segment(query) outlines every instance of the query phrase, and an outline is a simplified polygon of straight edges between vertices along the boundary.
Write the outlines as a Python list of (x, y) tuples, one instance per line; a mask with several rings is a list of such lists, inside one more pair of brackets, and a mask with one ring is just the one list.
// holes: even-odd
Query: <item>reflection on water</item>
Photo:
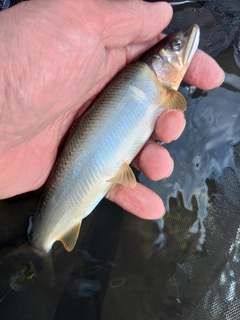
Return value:
[(100, 287), (99, 281), (96, 280), (94, 281), (83, 278), (78, 278), (80, 279), (75, 279), (70, 282), (68, 286), (69, 287), (69, 291), (74, 295), (81, 298), (92, 298), (97, 293), (101, 290), (101, 285)]
[(33, 279), (20, 293), (10, 289), (9, 282), (12, 275), (18, 273), (18, 261), (4, 257), (26, 241), (26, 233), (29, 217), (34, 210), (40, 194), (36, 192), (0, 202), (0, 309), (1, 319), (29, 319), (40, 320), (83, 319), (94, 320), (151, 319), (172, 320), (239, 319), (240, 301), (239, 271), (240, 251), (240, 179), (240, 103), (239, 30), (240, 2), (233, 0), (227, 2), (212, 0), (201, 5), (199, 1), (189, 2), (185, 10), (182, 4), (177, 7), (172, 24), (168, 27), (169, 31), (186, 22), (191, 23), (191, 19), (203, 26), (201, 47), (215, 56), (226, 72), (225, 82), (220, 88), (210, 91), (203, 91), (185, 84), (180, 88), (189, 103), (186, 113), (187, 124), (182, 136), (176, 141), (165, 146), (175, 160), (175, 168), (173, 174), (163, 181), (153, 182), (140, 173), (139, 180), (159, 194), (164, 200), (167, 210), (165, 218), (155, 221), (143, 221), (104, 199), (93, 213), (84, 221), (79, 240), (73, 252), (69, 253), (64, 250), (61, 245), (56, 245), (52, 255), (56, 277), (54, 286), (49, 286), (48, 279)]

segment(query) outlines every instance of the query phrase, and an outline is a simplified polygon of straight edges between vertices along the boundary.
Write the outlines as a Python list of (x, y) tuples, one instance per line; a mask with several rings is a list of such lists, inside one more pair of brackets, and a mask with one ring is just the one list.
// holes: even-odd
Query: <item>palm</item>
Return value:
[[(117, 63), (114, 63), (114, 50), (107, 51), (100, 39), (100, 35), (83, 29), (83, 36), (76, 41), (78, 34), (73, 35), (71, 27), (62, 25), (60, 30), (53, 28), (57, 23), (53, 16), (49, 23), (48, 13), (46, 17), (38, 15), (43, 29), (39, 30), (39, 22), (36, 18), (30, 22), (23, 19), (23, 29), (11, 25), (8, 32), (9, 37), (16, 40), (21, 39), (19, 43), (17, 64), (13, 66), (17, 78), (19, 73), (24, 72), (20, 82), (18, 78), (11, 79), (12, 83), (16, 83), (16, 90), (21, 93), (17, 101), (3, 110), (3, 116), (2, 131), (7, 132), (7, 138), (2, 141), (2, 151), (7, 151), (1, 159), (2, 168), (6, 168), (3, 174), (7, 177), (12, 189), (14, 183), (16, 193), (33, 189), (42, 185), (46, 179), (54, 162), (59, 143), (75, 117), (81, 105), (97, 93), (117, 70), (126, 60), (125, 51), (120, 49), (121, 53), (118, 57)], [(8, 88), (11, 96), (15, 88)], [(6, 196), (8, 196), (8, 186), (6, 186)], [(60, 31), (62, 33), (61, 38), (57, 36)], [(22, 13), (26, 15), (26, 7)]]
[[(145, 50), (156, 41), (160, 32), (167, 24), (171, 16), (171, 8), (163, 3), (154, 5), (165, 9), (159, 12), (152, 4), (136, 1), (122, 5), (121, 1), (108, 2), (91, 0), (87, 1), (70, 1), (60, 0), (53, 2), (42, 0), (22, 3), (14, 8), (1, 13), (1, 22), (0, 39), (5, 39), (4, 35), (8, 34), (9, 43), (0, 40), (0, 61), (10, 61), (10, 65), (5, 66), (3, 82), (7, 84), (4, 88), (5, 98), (1, 111), (0, 153), (1, 151), (0, 166), (5, 169), (0, 172), (1, 189), (0, 197), (3, 198), (38, 188), (45, 182), (54, 163), (58, 147), (60, 142), (76, 116), (82, 113), (88, 104), (115, 74), (128, 62)], [(179, 113), (174, 121), (179, 124), (168, 130), (167, 126), (164, 134), (157, 135), (164, 141), (170, 141), (179, 133), (183, 124), (183, 116)], [(214, 76), (215, 82), (219, 81), (219, 68), (204, 55), (204, 61), (208, 61), (205, 81), (211, 72)], [(200, 86), (204, 81), (199, 79), (195, 81), (194, 72), (190, 71), (189, 78)], [(157, 173), (152, 177), (161, 178), (170, 169), (165, 169), (162, 175)], [(147, 166), (136, 160), (135, 165), (143, 169)], [(212, 83), (205, 82), (206, 87), (211, 87)], [(150, 165), (146, 170), (146, 174), (152, 170)], [(166, 163), (169, 168), (169, 154)], [(127, 12), (126, 6), (133, 7)], [(198, 71), (202, 67), (196, 63)], [(17, 17), (17, 25), (13, 22)], [(213, 68), (208, 68), (211, 63)]]

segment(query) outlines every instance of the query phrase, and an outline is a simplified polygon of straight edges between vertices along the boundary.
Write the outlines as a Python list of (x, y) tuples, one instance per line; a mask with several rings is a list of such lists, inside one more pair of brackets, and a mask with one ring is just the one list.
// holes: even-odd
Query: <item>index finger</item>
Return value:
[(104, 2), (104, 7), (102, 7), (102, 14), (104, 18), (104, 25), (103, 36), (106, 49), (114, 49), (125, 46), (131, 43), (139, 43), (148, 41), (159, 35), (164, 28), (168, 25), (172, 17), (172, 8), (167, 2), (162, 2), (150, 3), (138, 0), (128, 1), (116, 0), (118, 1), (108, 1)]

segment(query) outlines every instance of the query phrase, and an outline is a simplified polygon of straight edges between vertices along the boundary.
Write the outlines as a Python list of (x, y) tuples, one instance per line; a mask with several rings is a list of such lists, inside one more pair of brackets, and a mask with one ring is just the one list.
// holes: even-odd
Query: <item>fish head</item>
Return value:
[(193, 57), (197, 49), (199, 42), (200, 34), (200, 30), (198, 25), (194, 24), (178, 31), (170, 34), (164, 38), (158, 43), (153, 47), (146, 52), (140, 59), (140, 60), (145, 62), (155, 73), (159, 81), (166, 86), (171, 88), (177, 90)]

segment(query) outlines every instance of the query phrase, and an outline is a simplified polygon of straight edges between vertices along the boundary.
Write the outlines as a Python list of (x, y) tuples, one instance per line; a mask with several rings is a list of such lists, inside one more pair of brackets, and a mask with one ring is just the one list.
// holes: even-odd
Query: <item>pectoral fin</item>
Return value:
[(166, 97), (161, 104), (161, 107), (168, 110), (176, 110), (178, 109), (184, 111), (186, 108), (186, 101), (184, 97), (181, 93), (176, 90), (172, 89), (168, 89)]
[(113, 183), (112, 187), (111, 187), (106, 196), (107, 197), (108, 197), (116, 185), (117, 184), (119, 184), (133, 188), (136, 186), (136, 179), (134, 174), (132, 170), (128, 164), (127, 163), (123, 163), (120, 169), (114, 177), (105, 181)]
[(65, 249), (70, 252), (71, 251), (72, 251), (75, 245), (78, 238), (80, 229), (81, 223), (77, 223), (73, 228), (68, 231), (59, 239), (57, 240), (61, 241)]

